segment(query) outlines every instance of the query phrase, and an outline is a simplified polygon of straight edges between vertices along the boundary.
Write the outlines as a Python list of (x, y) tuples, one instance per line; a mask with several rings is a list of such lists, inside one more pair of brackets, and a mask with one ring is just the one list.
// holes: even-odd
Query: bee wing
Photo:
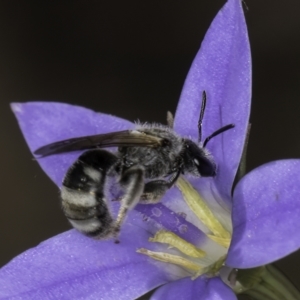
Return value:
[(116, 147), (120, 146), (131, 147), (137, 146), (144, 147), (150, 147), (154, 148), (160, 146), (162, 143), (163, 139), (155, 136), (150, 135), (134, 130), (125, 130), (127, 131), (122, 131), (103, 134), (73, 138), (52, 143), (41, 147), (34, 151), (34, 154), (42, 157), (61, 153), (95, 148)]

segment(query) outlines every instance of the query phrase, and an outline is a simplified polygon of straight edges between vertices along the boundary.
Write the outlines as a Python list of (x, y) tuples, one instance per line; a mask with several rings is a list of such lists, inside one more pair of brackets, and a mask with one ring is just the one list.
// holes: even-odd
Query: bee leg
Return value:
[(162, 197), (170, 187), (168, 182), (163, 180), (157, 180), (146, 183), (145, 186), (143, 193), (141, 196), (140, 201), (141, 204), (154, 204), (159, 202)]
[(71, 224), (78, 230), (88, 236), (98, 239), (102, 239), (111, 237), (114, 223), (103, 191), (106, 177), (108, 173), (112, 172), (113, 168), (119, 159), (110, 152), (103, 150), (91, 150), (83, 153), (78, 159), (69, 169), (63, 181), (63, 185), (61, 189), (62, 207), (65, 214)]
[(121, 206), (118, 213), (117, 219), (115, 223), (114, 230), (114, 236), (116, 237), (120, 230), (122, 224), (129, 210), (135, 207), (135, 206), (139, 201), (140, 197), (143, 192), (144, 186), (144, 170), (142, 167), (134, 166), (125, 171), (121, 176), (120, 183), (125, 189), (125, 194), (121, 200)]
[(171, 188), (173, 185), (177, 180), (181, 173), (181, 169), (180, 169), (167, 181), (163, 180), (159, 180), (151, 181), (145, 184), (144, 190), (142, 196), (141, 194), (140, 202), (143, 204), (153, 204), (158, 203), (163, 196), (169, 188)]

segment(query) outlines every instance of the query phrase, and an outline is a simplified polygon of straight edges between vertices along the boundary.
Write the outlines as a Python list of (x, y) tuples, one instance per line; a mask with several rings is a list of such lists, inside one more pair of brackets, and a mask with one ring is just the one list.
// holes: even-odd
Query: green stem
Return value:
[[(265, 277), (265, 281), (273, 285), (278, 286), (278, 289), (284, 291), (289, 293), (285, 295), (288, 299), (300, 299), (300, 293), (296, 287), (290, 282), (286, 276), (281, 273), (278, 269), (271, 265), (267, 265), (266, 267), (271, 276)], [(292, 297), (290, 298), (287, 297)]]
[(264, 294), (270, 298), (270, 299), (277, 300), (283, 300), (284, 298), (283, 296), (270, 285), (269, 285), (264, 282), (260, 283), (262, 284), (257, 285), (254, 289), (255, 289), (260, 292)]
[(266, 295), (260, 291), (253, 290), (249, 290), (246, 292), (243, 293), (251, 297), (251, 299), (256, 300), (273, 300), (273, 298), (271, 298)]
[(296, 288), (281, 272), (271, 265), (266, 265), (268, 266), (251, 269), (239, 270), (237, 276), (236, 280), (242, 285), (244, 294), (249, 295), (252, 299), (257, 300), (300, 300), (300, 292)]

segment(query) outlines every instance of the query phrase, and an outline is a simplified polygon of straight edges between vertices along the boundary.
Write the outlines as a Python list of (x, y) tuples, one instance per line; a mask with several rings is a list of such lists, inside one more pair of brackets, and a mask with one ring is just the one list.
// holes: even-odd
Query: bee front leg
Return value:
[(118, 213), (117, 219), (115, 223), (114, 232), (115, 237), (117, 236), (120, 230), (122, 224), (129, 210), (135, 207), (135, 206), (139, 201), (144, 189), (144, 169), (139, 166), (133, 166), (125, 171), (121, 174), (120, 183), (125, 189), (125, 194), (121, 200), (121, 206)]

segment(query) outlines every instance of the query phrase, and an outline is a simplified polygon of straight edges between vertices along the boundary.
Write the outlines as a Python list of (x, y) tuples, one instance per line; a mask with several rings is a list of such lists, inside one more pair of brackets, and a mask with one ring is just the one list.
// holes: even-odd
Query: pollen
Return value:
[(155, 252), (144, 248), (141, 248), (136, 251), (139, 253), (144, 254), (156, 260), (157, 260), (168, 263), (177, 264), (175, 265), (181, 266), (191, 271), (198, 273), (202, 269), (201, 266), (196, 263), (189, 260), (181, 256), (167, 253), (163, 252)]
[(201, 258), (205, 256), (206, 254), (204, 251), (198, 248), (197, 247), (181, 238), (172, 232), (163, 230), (161, 230), (156, 233), (154, 237), (149, 239), (149, 241), (154, 242), (165, 243), (169, 245), (169, 247), (175, 248), (177, 249), (186, 255), (189, 256), (197, 258)]
[(207, 237), (214, 241), (225, 248), (229, 248), (230, 242), (231, 242), (231, 238), (224, 238), (209, 234), (207, 234)]

